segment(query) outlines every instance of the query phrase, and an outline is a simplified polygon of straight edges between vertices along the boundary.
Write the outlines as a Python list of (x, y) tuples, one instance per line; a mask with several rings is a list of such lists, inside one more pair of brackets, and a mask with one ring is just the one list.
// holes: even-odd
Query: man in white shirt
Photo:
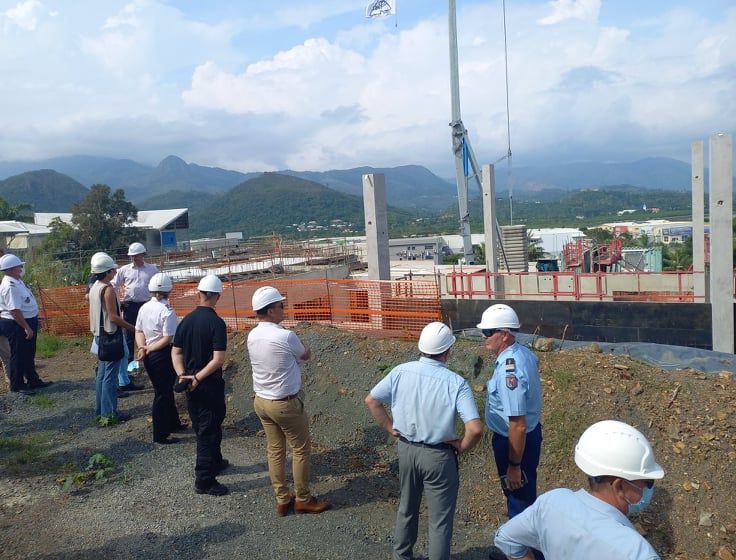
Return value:
[(588, 476), (589, 490), (574, 491), (563, 488), (552, 490), (539, 497), (532, 505), (500, 527), (496, 532), (495, 545), (505, 553), (509, 559), (533, 559), (532, 548), (541, 551), (547, 560), (566, 559), (627, 560), (658, 560), (659, 556), (645, 539), (637, 531), (627, 516), (639, 513), (651, 500), (655, 480), (663, 479), (664, 473), (662, 467), (656, 463), (653, 451), (646, 437), (633, 427), (619, 421), (605, 420), (592, 425), (582, 435), (575, 449), (575, 463)]
[[(128, 253), (132, 262), (117, 269), (117, 273), (111, 284), (117, 291), (121, 285), (125, 288), (121, 305), (123, 320), (135, 326), (140, 308), (152, 298), (148, 286), (151, 279), (158, 271), (157, 266), (145, 262), (146, 249), (143, 244), (136, 242), (129, 246)], [(124, 390), (141, 390), (143, 386), (132, 383), (127, 374), (127, 368), (121, 368), (119, 375), (119, 387)], [(134, 343), (133, 337), (126, 336), (129, 360), (133, 360), (135, 355), (133, 351)]]
[[(279, 516), (286, 516), (292, 508), (297, 513), (320, 513), (332, 507), (329, 502), (318, 500), (311, 495), (309, 487), (310, 469), (310, 446), (309, 425), (301, 394), (301, 374), (298, 361), (310, 360), (311, 352), (299, 339), (295, 333), (280, 326), (284, 318), (284, 298), (275, 288), (266, 286), (256, 290), (252, 298), (252, 305), (260, 323), (248, 335), (248, 349), (252, 367), (253, 385), (255, 394), (254, 408), (262, 423), (267, 439), (267, 455), (270, 477), (276, 496), (276, 511)], [(292, 450), (293, 477), (296, 495), (292, 494), (286, 481), (285, 470), (286, 440)]]

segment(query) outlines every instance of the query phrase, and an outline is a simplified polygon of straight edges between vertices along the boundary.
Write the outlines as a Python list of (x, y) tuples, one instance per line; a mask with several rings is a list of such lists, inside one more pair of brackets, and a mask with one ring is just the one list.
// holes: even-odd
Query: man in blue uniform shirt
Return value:
[(663, 478), (664, 470), (656, 463), (651, 446), (644, 435), (634, 428), (622, 422), (607, 420), (592, 425), (582, 435), (575, 449), (575, 462), (588, 477), (589, 491), (581, 489), (576, 492), (562, 488), (545, 493), (529, 508), (500, 527), (496, 532), (495, 543), (510, 559), (532, 559), (531, 548), (541, 550), (548, 560), (580, 558), (594, 558), (598, 560), (658, 560), (659, 556), (650, 545), (637, 531), (627, 517), (640, 511), (648, 504), (653, 493), (654, 481)]
[(513, 332), (518, 330), (520, 326), (517, 314), (508, 305), (498, 304), (490, 307), (484, 312), (478, 327), (484, 336), (486, 349), (497, 356), (493, 374), (486, 386), (487, 392), (485, 411), (485, 422), (493, 433), (492, 442), (494, 456), (503, 491), (507, 499), (508, 517), (512, 518), (533, 503), (536, 498), (537, 467), (539, 462), (542, 437), (540, 418), (542, 400), (541, 389), (536, 356), (528, 349), (516, 342)]
[[(365, 402), (376, 422), (398, 440), (400, 499), (395, 527), (394, 560), (411, 559), (417, 537), (420, 505), (423, 491), (426, 495), (429, 521), (429, 560), (449, 559), (455, 509), (459, 486), (459, 470), (457, 456), (473, 448), (482, 436), (482, 426), (472, 392), (466, 381), (446, 367), (450, 349), (456, 340), (448, 326), (434, 321), (423, 328), (418, 345), (422, 356), (419, 360), (402, 364), (396, 367), (372, 389)], [(460, 416), (465, 425), (464, 437), (459, 439), (456, 430), (456, 415)], [(387, 413), (384, 405), (390, 405), (393, 419)]]

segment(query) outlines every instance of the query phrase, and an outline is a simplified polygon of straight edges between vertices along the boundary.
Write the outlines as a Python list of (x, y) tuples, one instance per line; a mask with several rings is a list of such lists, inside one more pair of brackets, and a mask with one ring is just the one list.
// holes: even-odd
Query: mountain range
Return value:
[[(249, 179), (260, 176), (259, 172), (246, 173), (188, 163), (176, 156), (167, 156), (155, 168), (129, 160), (87, 156), (70, 156), (37, 161), (0, 161), (0, 179), (42, 169), (51, 169), (68, 176), (84, 186), (100, 183), (125, 190), (127, 198), (144, 210), (159, 207), (196, 207), (212, 200), (210, 196), (221, 194)], [(554, 188), (567, 190), (621, 184), (627, 184), (643, 188), (675, 190), (690, 190), (690, 166), (682, 161), (666, 158), (650, 158), (628, 163), (580, 162), (541, 167), (514, 167), (509, 178), (506, 166), (496, 166), (496, 190), (500, 192), (512, 187), (515, 192), (536, 192)], [(390, 168), (363, 167), (320, 172), (284, 170), (278, 172), (324, 185), (335, 191), (360, 196), (362, 192), (361, 176), (366, 173), (385, 173), (388, 203), (399, 208), (434, 211), (446, 208), (457, 199), (455, 185), (421, 166), (407, 165)], [(470, 197), (478, 197), (478, 190), (471, 186)]]

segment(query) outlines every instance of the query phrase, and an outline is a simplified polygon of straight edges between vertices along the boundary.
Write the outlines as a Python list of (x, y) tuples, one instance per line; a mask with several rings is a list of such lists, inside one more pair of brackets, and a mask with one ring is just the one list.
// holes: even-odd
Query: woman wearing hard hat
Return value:
[(152, 409), (153, 439), (155, 443), (164, 444), (178, 443), (179, 439), (169, 437), (171, 433), (180, 431), (186, 427), (180, 421), (173, 395), (173, 386), (177, 376), (174, 369), (171, 356), (171, 346), (177, 326), (177, 320), (175, 312), (168, 302), (168, 297), (173, 288), (172, 280), (167, 274), (157, 273), (149, 281), (148, 288), (152, 296), (151, 300), (142, 306), (137, 315), (135, 336), (138, 349), (137, 359), (143, 361), (147, 373), (154, 388), (154, 397)]

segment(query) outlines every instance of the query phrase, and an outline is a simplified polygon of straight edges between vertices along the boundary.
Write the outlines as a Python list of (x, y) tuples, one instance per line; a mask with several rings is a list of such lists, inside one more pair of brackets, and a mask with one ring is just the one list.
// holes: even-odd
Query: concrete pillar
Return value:
[(482, 168), (482, 203), (484, 226), (484, 240), (485, 246), (486, 268), (487, 272), (498, 272), (498, 234), (496, 226), (495, 211), (495, 186), (494, 165), (484, 165)]
[(692, 199), (693, 275), (695, 302), (705, 302), (705, 280), (704, 225), (704, 141), (696, 141), (691, 143)]
[(709, 140), (709, 158), (710, 260), (710, 287), (712, 318), (712, 332), (713, 350), (730, 353), (734, 352), (733, 234), (732, 225), (733, 153), (732, 139), (730, 134), (713, 134)]
[(367, 258), (368, 264), (368, 280), (390, 280), (390, 267), (385, 178), (384, 174), (367, 174), (362, 176), (365, 222)]

